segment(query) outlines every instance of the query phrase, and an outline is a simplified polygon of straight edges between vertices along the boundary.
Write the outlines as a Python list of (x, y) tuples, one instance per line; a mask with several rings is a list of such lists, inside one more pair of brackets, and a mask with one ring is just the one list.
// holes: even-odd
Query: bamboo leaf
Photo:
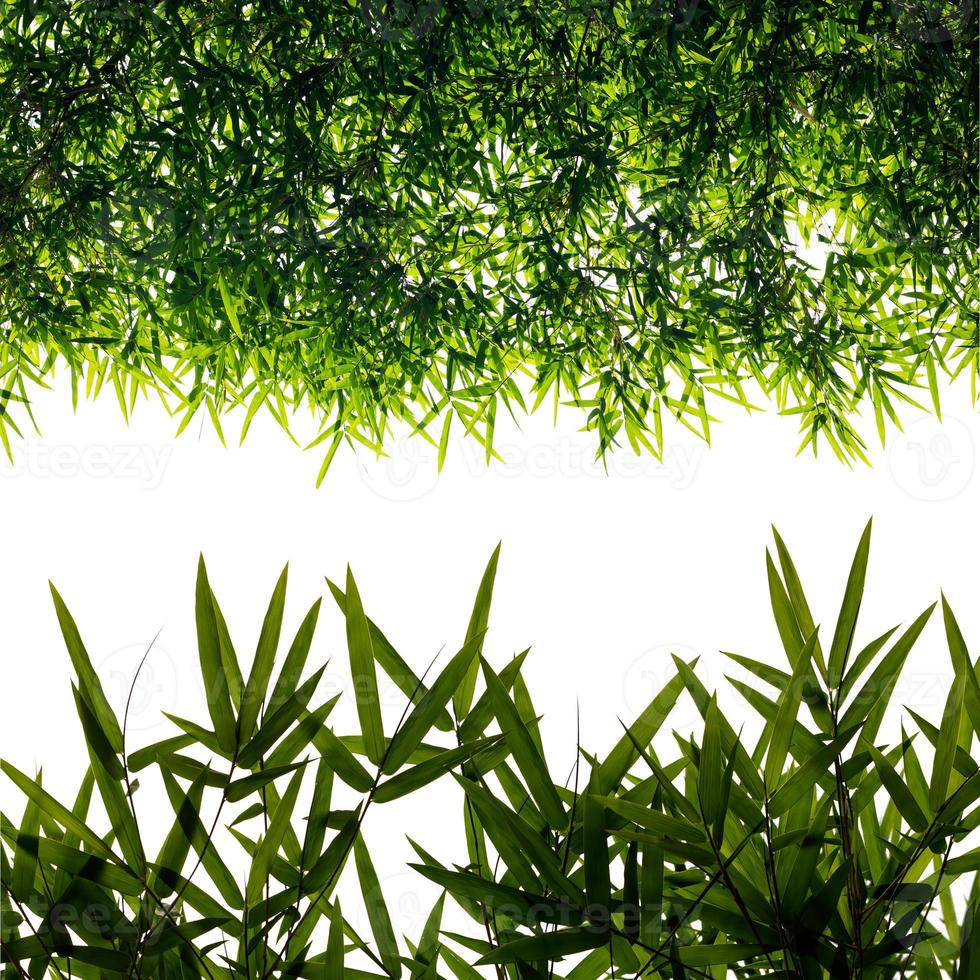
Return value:
[(103, 733), (113, 753), (122, 753), (123, 749), (122, 733), (114, 713), (106, 700), (101, 683), (92, 665), (75, 623), (71, 615), (53, 584), (49, 583), (50, 589), (59, 623), (66, 646), (78, 679), (78, 687), (85, 701)]
[[(482, 656), (483, 638), (487, 629), (494, 584), (501, 545), (498, 543), (487, 565), (480, 583), (467, 630), (464, 647), (475, 643), (477, 656)], [(452, 698), (457, 719), (462, 720), (472, 705), (479, 668), (479, 661), (474, 658)]]
[(375, 659), (370, 632), (353, 576), (348, 567), (346, 588), (347, 606), (347, 638), (357, 711), (369, 761), (379, 766), (386, 750), (375, 666)]
[(485, 661), (481, 658), (488, 691), (498, 722), (517, 764), (535, 801), (552, 827), (557, 828), (563, 827), (566, 822), (565, 810), (552, 782), (545, 763), (540, 754), (534, 741), (499, 678)]
[(840, 687), (853, 641), (854, 633), (863, 595), (869, 553), (872, 522), (869, 519), (858, 545), (849, 575), (828, 658), (828, 684), (831, 689)]
[(207, 577), (203, 556), (199, 560), (196, 593), (196, 613), (198, 650), (208, 707), (220, 746), (226, 752), (232, 752), (237, 744), (236, 724), (229, 696), (228, 682), (223, 665), (219, 637), (214, 608), (215, 602)]
[(378, 878), (362, 835), (358, 834), (354, 841), (354, 851), (355, 861), (361, 893), (367, 910), (368, 917), (381, 959), (389, 976), (400, 977), (402, 972), (398, 948), (391, 921)]
[(261, 630), (252, 667), (245, 688), (239, 713), (239, 737), (246, 740), (252, 736), (260, 711), (266, 696), (281, 632), (288, 572), (288, 565), (283, 568), (272, 595)]
[(932, 775), (929, 786), (929, 803), (934, 813), (939, 810), (946, 798), (953, 766), (967, 681), (965, 674), (960, 674), (953, 682), (945, 706), (935, 754)]
[(389, 775), (396, 773), (430, 731), (450, 700), (471, 671), (473, 665), (479, 666), (478, 659), (483, 640), (482, 632), (467, 641), (458, 653), (451, 659), (432, 686), (421, 699), (400, 729), (396, 732), (388, 749), (384, 772)]

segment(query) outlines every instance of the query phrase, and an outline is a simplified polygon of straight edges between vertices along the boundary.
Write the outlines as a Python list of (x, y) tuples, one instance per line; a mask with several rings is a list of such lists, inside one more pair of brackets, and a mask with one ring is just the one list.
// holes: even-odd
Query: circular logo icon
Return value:
[(140, 669), (140, 664), (147, 652), (146, 645), (132, 644), (119, 648), (106, 656), (98, 665), (98, 672), (108, 699), (118, 713), (121, 726), (125, 717), (127, 733), (152, 729), (167, 721), (162, 713), (176, 708), (178, 691), (178, 674), (174, 657), (155, 642)]
[(359, 454), (357, 461), (358, 471), (363, 482), (375, 493), (384, 499), (395, 502), (407, 502), (417, 500), (431, 492), (438, 482), (437, 449), (420, 436), (400, 436), (387, 444), (385, 454), (377, 457)]
[(892, 441), (888, 454), (889, 467), (896, 484), (910, 496), (918, 500), (933, 502), (948, 500), (960, 494), (971, 482), (975, 468), (975, 445), (970, 429), (961, 419), (949, 418), (942, 422), (933, 417), (924, 417), (910, 425)]

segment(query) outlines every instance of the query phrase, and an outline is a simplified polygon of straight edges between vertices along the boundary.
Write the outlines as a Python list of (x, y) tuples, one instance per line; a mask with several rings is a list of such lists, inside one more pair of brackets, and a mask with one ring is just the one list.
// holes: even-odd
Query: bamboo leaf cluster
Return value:
[[(18, 822), (4, 814), (1, 845), (4, 977), (298, 978), (507, 980), (622, 977), (971, 978), (978, 962), (980, 775), (975, 757), (980, 726), (980, 670), (944, 597), (907, 624), (867, 640), (858, 628), (870, 549), (870, 524), (858, 544), (833, 630), (818, 628), (788, 550), (777, 533), (767, 561), (771, 605), (786, 658), (782, 668), (735, 653), (729, 683), (758, 721), (750, 738), (699, 679), (696, 662), (674, 657), (674, 674), (609, 749), (594, 753), (576, 741), (573, 772), (555, 773), (523, 671), (527, 650), (495, 668), (483, 650), (498, 556), (489, 563), (460, 649), (419, 676), (365, 612), (353, 575), (329, 588), (345, 617), (356, 727), (347, 733), (331, 719), (340, 696), (318, 697), (324, 666), (310, 663), (319, 599), (291, 638), (282, 634), (287, 573), (277, 581), (247, 672), (201, 563), (194, 600), (208, 719), (169, 717), (176, 733), (135, 749), (110, 705), (71, 615), (56, 591), (51, 591), (74, 671), (73, 689), (89, 758), (75, 800), (61, 803), (34, 777), (5, 761), (1, 768), (26, 803)], [(440, 892), (418, 935), (399, 935), (387, 901), (367, 814), (435, 787), (457, 799), (466, 853), (442, 854), (443, 828), (430, 840), (412, 840), (414, 871)], [(953, 678), (940, 718), (905, 711), (897, 743), (883, 737), (883, 723), (904, 665), (932, 616), (941, 618)], [(173, 816), (170, 830), (152, 847), (140, 818), (156, 783)], [(682, 697), (691, 698), (701, 718), (698, 732), (671, 731), (672, 714)], [(367, 915), (358, 925), (338, 895), (343, 876), (356, 881)], [(403, 695), (397, 722), (379, 704), (379, 684), (390, 681)], [(453, 932), (443, 920), (447, 900), (459, 906), (472, 928)]]
[(260, 410), (293, 431), (296, 411), (310, 412), (325, 467), (344, 440), (382, 451), (394, 425), (405, 425), (444, 449), (452, 432), (468, 432), (492, 453), (497, 419), (545, 406), (574, 405), (602, 453), (615, 444), (659, 453), (666, 419), (675, 418), (707, 438), (717, 405), (768, 402), (799, 420), (802, 449), (824, 441), (844, 460), (864, 458), (871, 416), (881, 439), (909, 402), (938, 412), (949, 378), (977, 379), (977, 17), (974, 3), (816, 3), (624, 0), (435, 0), (431, 2), (14, 0), (0, 14), (0, 435), (6, 445), (30, 424), (32, 393), (66, 370), (75, 396), (107, 392), (129, 416), (143, 395), (160, 396), (183, 427), (206, 414), (222, 436), (222, 418), (237, 409), (243, 436)]

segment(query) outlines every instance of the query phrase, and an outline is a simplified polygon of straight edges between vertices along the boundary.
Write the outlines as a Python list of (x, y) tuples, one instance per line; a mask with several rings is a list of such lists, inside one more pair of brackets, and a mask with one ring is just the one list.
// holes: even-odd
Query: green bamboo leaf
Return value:
[(965, 674), (961, 674), (954, 679), (946, 702), (934, 759), (933, 769), (929, 787), (929, 803), (933, 812), (937, 812), (946, 799), (953, 767), (955, 751), (959, 734), (961, 714), (965, 695), (967, 679)]
[(181, 800), (179, 787), (174, 796), (177, 800), (175, 821), (158, 854), (154, 867), (158, 869), (155, 879), (151, 885), (152, 892), (159, 898), (166, 898), (176, 887), (189, 852), (196, 823), (202, 802), (205, 783), (203, 774), (194, 780)]
[(376, 941), (381, 960), (389, 976), (399, 978), (402, 972), (397, 942), (375, 869), (362, 835), (358, 834), (354, 840), (354, 857), (361, 893), (364, 900), (372, 932)]
[(385, 742), (375, 666), (375, 660), (371, 636), (358, 591), (349, 567), (346, 584), (347, 612), (346, 618), (348, 646), (356, 706), (369, 761), (380, 766), (385, 750)]
[(766, 555), (766, 564), (771, 606), (779, 634), (791, 668), (795, 665), (804, 641), (803, 634), (791, 601), (770, 554), (767, 548)]
[(300, 688), (290, 695), (272, 713), (265, 716), (259, 729), (238, 754), (238, 764), (243, 768), (252, 768), (302, 714), (313, 695), (325, 669), (325, 664), (311, 676)]
[(53, 584), (49, 583), (51, 593), (60, 627), (67, 649), (78, 679), (78, 687), (85, 701), (98, 723), (113, 753), (121, 754), (123, 750), (123, 736), (117, 720), (106, 698), (100, 681), (93, 667), (74, 620)]
[[(798, 640), (801, 645), (806, 638), (815, 633), (816, 626), (805, 595), (801, 580), (789, 551), (774, 525), (772, 531), (780, 567), (785, 583), (785, 590), (798, 626)], [(826, 676), (826, 666), (821, 646), (818, 639), (814, 647), (813, 657), (822, 676)]]
[(546, 764), (538, 751), (533, 739), (499, 678), (481, 656), (481, 661), (487, 686), (498, 722), (531, 794), (546, 819), (553, 828), (562, 828), (567, 822), (564, 808), (548, 772)]
[(662, 848), (651, 842), (640, 842), (640, 927), (639, 940), (648, 948), (656, 948), (660, 941), (664, 894), (664, 853)]
[(126, 774), (116, 756), (108, 749), (108, 742), (102, 735), (97, 722), (77, 688), (72, 684), (72, 689), (87, 738), (87, 748), (91, 767), (101, 799), (123, 854), (129, 865), (138, 869), (144, 865), (145, 859), (136, 820), (127, 795), (129, 790), (124, 791), (121, 782)]
[(855, 727), (844, 731), (818, 752), (791, 772), (780, 784), (770, 798), (769, 811), (774, 818), (783, 814), (816, 785), (821, 776), (825, 774), (837, 756), (853, 738), (859, 728)]
[(474, 664), (478, 665), (478, 659), (483, 640), (483, 632), (465, 642), (461, 649), (449, 662), (431, 687), (417, 704), (405, 722), (395, 734), (389, 747), (383, 772), (389, 775), (397, 772), (425, 737), (469, 673)]
[(281, 631), (288, 575), (288, 563), (282, 571), (276, 585), (263, 622), (251, 670), (243, 694), (239, 715), (239, 737), (244, 740), (251, 737), (268, 690)]
[(243, 334), (237, 313), (235, 301), (228, 289), (223, 276), (219, 272), (217, 278), (222, 305), (231, 327), (235, 334), (239, 339), (243, 339)]
[(212, 589), (212, 604), (218, 636), (221, 661), (227, 683), (230, 698), (233, 705), (240, 705), (244, 689), (244, 684), (238, 659), (225, 619)]
[(196, 740), (193, 736), (185, 733), (158, 741), (133, 752), (127, 756), (127, 764), (131, 772), (137, 772), (153, 764), (157, 764), (182, 749), (194, 744)]
[(333, 791), (334, 773), (327, 759), (321, 758), (318, 764), (315, 776), (313, 792), (309, 807), (303, 845), (303, 855), (304, 859), (321, 853), (326, 832), (331, 816), (331, 800)]
[(53, 820), (74, 834), (91, 849), (93, 853), (108, 861), (114, 862), (126, 869), (125, 862), (114, 854), (103, 838), (92, 830), (70, 810), (61, 804), (43, 789), (38, 782), (32, 780), (7, 761), (0, 759), (0, 768), (22, 792)]
[(317, 623), (322, 600), (318, 598), (313, 604), (300, 625), (288, 651), (268, 702), (268, 710), (275, 711), (290, 697), (296, 692), (303, 669), (307, 661)]
[(688, 822), (665, 814), (652, 808), (618, 798), (606, 796), (601, 799), (605, 807), (629, 821), (654, 833), (684, 841), (699, 843), (707, 839), (703, 829)]
[(360, 804), (348, 817), (326, 849), (309, 869), (303, 883), (303, 893), (327, 897), (335, 885), (353, 845), (354, 839), (359, 831), (361, 816)]
[[(29, 798), (16, 839), (12, 872), (9, 878), (9, 888), (14, 897), (24, 903), (28, 902), (32, 894), (37, 868), (37, 848), (30, 845), (32, 841), (36, 842), (39, 834), (41, 818), (41, 811), (37, 798)], [(39, 787), (42, 781), (42, 774), (39, 770), (36, 781)]]
[(272, 818), (267, 831), (253, 856), (249, 870), (246, 888), (246, 902), (250, 905), (259, 902), (273, 863), (285, 838), (304, 774), (304, 768), (300, 767), (293, 774), (282, 797), (272, 811)]
[(972, 662), (962, 633), (951, 608), (943, 594), (941, 598), (945, 631), (948, 645), (955, 673), (966, 677), (965, 704), (967, 717), (976, 735), (980, 739), (980, 682), (978, 682), (976, 666)]
[(515, 869), (521, 863), (525, 881), (537, 880), (528, 864), (533, 864), (542, 880), (553, 894), (567, 899), (575, 905), (586, 905), (586, 897), (580, 886), (567, 876), (560, 863), (560, 855), (556, 855), (541, 834), (524, 819), (524, 810), (517, 812), (508, 808), (492, 794), (474, 781), (464, 778), (456, 778), (472, 805), (492, 841), (501, 853), (508, 847), (516, 857), (504, 859), (507, 867), (519, 877)]
[(898, 627), (893, 627), (868, 644), (853, 658), (844, 676), (840, 690), (840, 702), (844, 702), (857, 681), (891, 637), (896, 631)]
[(877, 771), (882, 783), (902, 817), (913, 831), (921, 833), (926, 829), (929, 823), (906, 784), (879, 750), (870, 744), (867, 749), (871, 754)]
[(716, 698), (712, 695), (707, 709), (698, 776), (698, 795), (705, 823), (709, 828), (725, 816), (722, 807), (722, 780), (724, 761), (722, 756), (720, 719), (717, 706)]
[(731, 944), (718, 943), (679, 948), (677, 952), (685, 966), (701, 968), (705, 967), (726, 966), (736, 962), (741, 963), (761, 957), (765, 951), (765, 947), (757, 944)]
[(323, 980), (344, 980), (345, 975), (344, 958), (344, 923), (339, 899), (334, 903), (330, 919), (329, 932), (327, 944), (325, 970), (323, 974)]
[(565, 929), (533, 936), (526, 936), (501, 945), (477, 961), (477, 965), (490, 965), (510, 963), (532, 963), (538, 961), (551, 962), (560, 961), (566, 956), (588, 951), (607, 944), (608, 936), (602, 931), (594, 927)]
[[(501, 545), (498, 543), (487, 565), (480, 583), (465, 638), (465, 645), (477, 642), (477, 655), (482, 655), (482, 639), (487, 630), (493, 590)], [(461, 721), (468, 712), (472, 704), (479, 670), (479, 661), (474, 659), (453, 697), (453, 702), (456, 718)]]
[(143, 885), (139, 878), (118, 865), (59, 841), (24, 832), (30, 828), (22, 826), (22, 831), (16, 835), (5, 827), (3, 835), (7, 841), (23, 851), (30, 863), (31, 883), (25, 886), (25, 880), (15, 881), (13, 873), (4, 879), (14, 896), (26, 903), (33, 885), (33, 876), (38, 864), (60, 868), (73, 877), (77, 876), (128, 896), (134, 897), (143, 894)]
[(329, 728), (322, 727), (312, 741), (314, 745), (323, 757), (327, 759), (336, 773), (348, 786), (359, 792), (368, 792), (374, 783), (372, 777), (346, 746)]
[(231, 753), (226, 753), (221, 747), (214, 732), (201, 726), (194, 722), (166, 712), (162, 712), (164, 716), (184, 732), (190, 739), (187, 745), (200, 745), (209, 751), (226, 758), (230, 758)]
[(854, 633), (863, 595), (870, 545), (872, 522), (869, 519), (858, 545), (849, 575), (828, 658), (828, 685), (832, 690), (839, 687), (845, 670), (853, 641)]
[(815, 627), (805, 643), (794, 668), (788, 685), (780, 696), (778, 711), (772, 726), (772, 734), (767, 754), (764, 775), (766, 785), (774, 789), (779, 783), (798, 717), (805, 681), (811, 671), (811, 665), (817, 643), (817, 632)]
[(473, 875), (424, 864), (410, 863), (409, 867), (447, 890), (452, 896), (470, 899), (489, 908), (499, 908), (510, 918), (520, 917), (545, 922), (557, 922), (564, 913), (558, 904), (545, 896), (532, 894)]
[(301, 712), (301, 720), (279, 743), (266, 760), (268, 766), (281, 766), (288, 765), (302, 752), (317, 741), (328, 717), (342, 696), (338, 694), (311, 712), (307, 711)]
[(606, 834), (605, 810), (601, 796), (597, 795), (599, 791), (598, 773), (593, 770), (583, 804), (583, 856), (586, 897), (593, 923), (609, 926), (611, 905), (610, 856)]
[(448, 750), (414, 766), (380, 783), (374, 794), (374, 800), (379, 803), (389, 802), (414, 792), (433, 781), (447, 774), (460, 765), (499, 743), (504, 736), (492, 736)]
[(202, 864), (226, 904), (234, 909), (239, 910), (244, 907), (244, 900), (234, 877), (230, 872), (211, 840), (198, 812), (188, 794), (184, 793), (175, 779), (167, 769), (161, 769), (161, 774), (172, 807), (181, 820), (181, 824)]
[(226, 799), (231, 802), (237, 802), (258, 791), (275, 780), (305, 766), (308, 762), (305, 760), (289, 765), (263, 769), (232, 781), (228, 785), (226, 792)]
[(222, 662), (221, 648), (215, 614), (215, 601), (207, 577), (203, 556), (199, 558), (196, 592), (196, 619), (199, 656), (208, 708), (220, 746), (224, 752), (233, 752), (237, 745), (236, 724), (230, 700), (227, 678)]
[(919, 616), (899, 638), (874, 670), (860, 690), (849, 703), (840, 721), (840, 728), (849, 728), (860, 723), (865, 725), (864, 738), (869, 741), (874, 739), (893, 689), (908, 656), (936, 606), (932, 604)]
[[(367, 621), (371, 636), (374, 655), (377, 662), (402, 693), (416, 703), (424, 696), (428, 689), (415, 674), (382, 632), (369, 617)], [(328, 578), (327, 583), (341, 611), (346, 617), (347, 601), (345, 593)], [(443, 731), (451, 731), (454, 726), (448, 711), (443, 711), (436, 721), (436, 727)]]
[[(626, 731), (600, 766), (600, 785), (604, 793), (611, 793), (622, 781), (628, 771), (640, 757), (640, 750), (649, 746), (676, 704), (685, 687), (684, 677), (678, 672), (660, 691)], [(692, 660), (687, 666), (693, 667), (697, 660)]]

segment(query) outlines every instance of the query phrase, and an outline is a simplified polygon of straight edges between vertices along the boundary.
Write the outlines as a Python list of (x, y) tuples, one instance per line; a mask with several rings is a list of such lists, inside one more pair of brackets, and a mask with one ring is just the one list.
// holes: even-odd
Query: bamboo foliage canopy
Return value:
[(143, 394), (158, 391), (184, 424), (201, 411), (215, 420), (239, 406), (247, 423), (265, 407), (287, 428), (297, 408), (311, 408), (327, 460), (346, 437), (380, 448), (395, 418), (445, 446), (453, 418), (490, 449), (500, 404), (517, 416), (545, 400), (578, 405), (601, 453), (615, 443), (659, 451), (664, 414), (705, 433), (720, 398), (797, 414), (805, 447), (826, 440), (843, 459), (862, 458), (872, 415), (882, 438), (902, 401), (940, 408), (940, 389), (957, 374), (977, 380), (977, 18), (973, 3), (594, 0), (535, 1), (227, 0), (11, 0), (3, 16), (0, 52), (0, 432), (6, 444), (24, 430), (33, 389), (67, 366), (75, 393), (113, 389), (127, 414)]

